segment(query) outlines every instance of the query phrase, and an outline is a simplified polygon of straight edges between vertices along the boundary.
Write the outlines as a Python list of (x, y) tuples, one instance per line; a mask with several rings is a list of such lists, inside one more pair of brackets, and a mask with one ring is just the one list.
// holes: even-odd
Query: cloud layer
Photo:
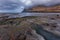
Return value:
[(5, 12), (17, 13), (23, 11), (25, 6), (26, 8), (29, 7), (33, 6), (34, 5), (42, 5), (49, 6), (54, 5), (60, 3), (60, 0), (0, 0), (0, 12), (4, 13)]
[(12, 12), (10, 13), (16, 13), (21, 12), (24, 8), (22, 5), (22, 3), (16, 0), (0, 0), (0, 11), (1, 13), (10, 12), (8, 13)]
[(42, 5), (49, 6), (53, 5), (58, 4), (60, 3), (60, 0), (31, 0), (32, 2), (32, 4), (37, 5)]

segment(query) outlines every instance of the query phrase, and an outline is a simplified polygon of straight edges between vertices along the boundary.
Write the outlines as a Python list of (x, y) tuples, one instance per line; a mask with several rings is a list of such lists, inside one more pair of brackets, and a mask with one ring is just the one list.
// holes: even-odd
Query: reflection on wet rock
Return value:
[[(2, 17), (3, 19), (0, 20), (0, 38), (1, 40), (60, 40), (60, 18), (59, 15), (54, 15), (54, 16), (52, 15), (53, 16), (49, 15), (49, 16), (37, 16), (37, 17), (34, 17), (32, 16), (32, 17), (29, 17), (27, 16), (27, 17), (22, 17), (22, 18), (4, 18)], [(56, 18), (52, 20), (51, 18)], [(3, 20), (4, 19), (4, 20)]]

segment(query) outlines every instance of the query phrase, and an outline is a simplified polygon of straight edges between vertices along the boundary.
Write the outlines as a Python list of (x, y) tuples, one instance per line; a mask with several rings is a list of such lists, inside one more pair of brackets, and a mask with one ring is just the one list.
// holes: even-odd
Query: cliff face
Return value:
[(47, 6), (43, 7), (45, 6), (39, 6), (31, 8), (32, 9), (28, 9), (25, 11), (30, 12), (60, 12), (60, 5), (57, 5), (57, 6), (45, 7)]

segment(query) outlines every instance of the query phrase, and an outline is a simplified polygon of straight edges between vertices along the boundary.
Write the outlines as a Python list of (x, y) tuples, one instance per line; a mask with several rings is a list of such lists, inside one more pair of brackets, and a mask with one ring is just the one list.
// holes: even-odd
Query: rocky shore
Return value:
[(60, 40), (60, 24), (59, 26), (60, 22), (60, 15), (50, 15), (46, 16), (32, 16), (28, 17), (30, 16), (20, 18), (16, 17), (18, 18), (12, 18), (4, 17), (0, 17), (0, 40)]

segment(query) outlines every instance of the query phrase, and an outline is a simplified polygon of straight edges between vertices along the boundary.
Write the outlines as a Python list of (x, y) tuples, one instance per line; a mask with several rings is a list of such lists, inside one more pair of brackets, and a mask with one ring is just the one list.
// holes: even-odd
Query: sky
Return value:
[(8, 14), (8, 12), (11, 13), (17, 13), (23, 11), (24, 7), (23, 8), (22, 3), (16, 0), (0, 0), (0, 12), (3, 13), (7, 12)]
[(25, 9), (23, 8), (32, 7), (32, 5), (43, 5), (47, 6), (54, 5), (60, 3), (60, 0), (0, 0), (0, 12), (9, 12), (14, 13), (18, 12), (16, 13), (21, 12)]

